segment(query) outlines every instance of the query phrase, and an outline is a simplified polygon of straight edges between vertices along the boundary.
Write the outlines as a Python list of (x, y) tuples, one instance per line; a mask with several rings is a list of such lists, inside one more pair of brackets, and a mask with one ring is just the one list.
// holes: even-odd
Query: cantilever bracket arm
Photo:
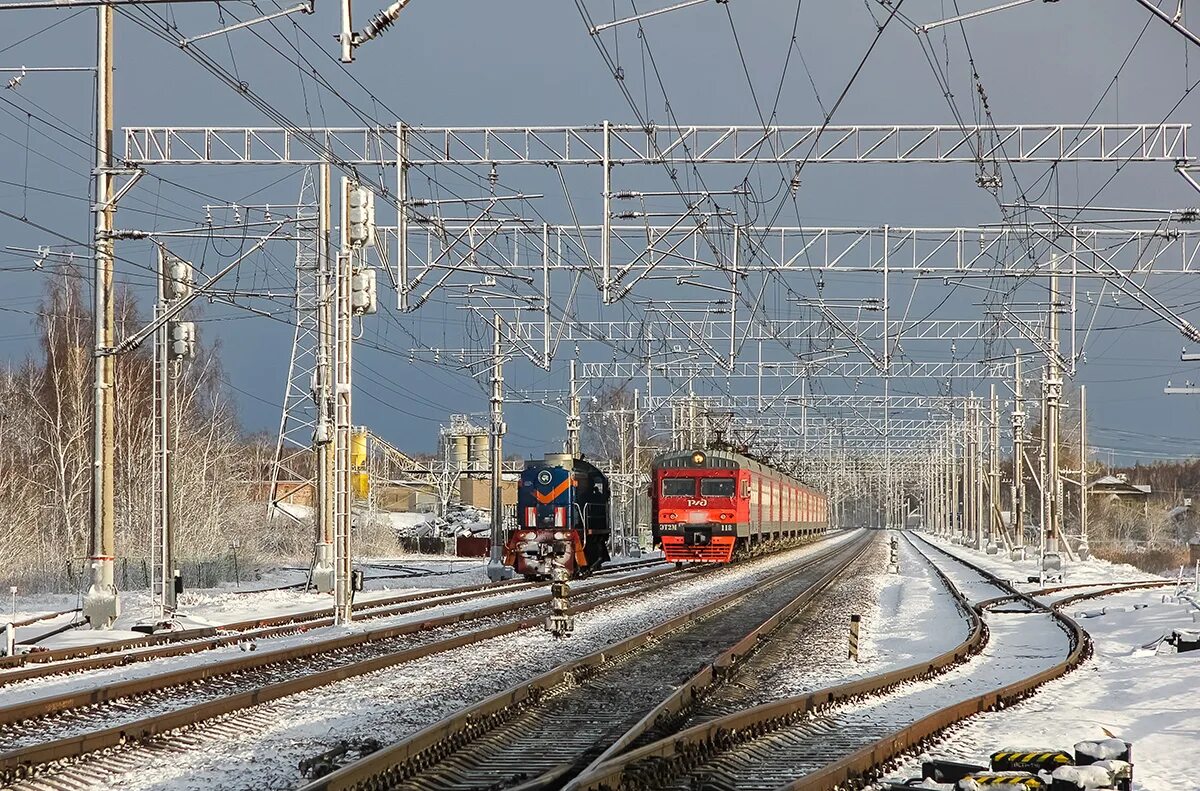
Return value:
[(1179, 21), (1179, 15), (1173, 16), (1169, 15), (1148, 0), (1135, 0), (1165, 23), (1177, 31), (1193, 44), (1200, 46), (1200, 37), (1191, 31)]

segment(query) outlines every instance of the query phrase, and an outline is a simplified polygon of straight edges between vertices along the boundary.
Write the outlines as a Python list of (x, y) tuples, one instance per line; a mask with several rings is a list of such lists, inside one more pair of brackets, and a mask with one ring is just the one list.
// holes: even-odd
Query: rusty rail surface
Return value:
[[(183, 708), (165, 714), (67, 738), (0, 753), (0, 783), (30, 775), (46, 763), (77, 758), (88, 753), (146, 739), (259, 704), (449, 650), (541, 625), (545, 615), (537, 615), (338, 667)], [(230, 662), (216, 668), (201, 666), (170, 674), (113, 685), (106, 688), (20, 704), (0, 710), (7, 723), (77, 707), (86, 706), (162, 689), (164, 680), (175, 686), (314, 654), (336, 650), (364, 642), (363, 635), (350, 635), (317, 644), (305, 645)], [(614, 579), (589, 588), (588, 592), (650, 580), (657, 580), (633, 590), (614, 593), (576, 606), (576, 612), (584, 612), (631, 595), (643, 594), (674, 584), (680, 571), (670, 567), (633, 579)], [(498, 614), (514, 607), (513, 603), (487, 608), (487, 612), (464, 613), (367, 633), (377, 639)], [(523, 607), (538, 604), (540, 600), (514, 605)], [(47, 701), (57, 708), (46, 711)]]
[[(419, 731), (403, 741), (381, 749), (302, 787), (299, 791), (331, 791), (395, 786), (403, 777), (409, 767), (425, 767), (485, 733), (541, 699), (546, 692), (563, 683), (589, 675), (605, 664), (687, 625), (752, 593), (755, 588), (768, 585), (799, 573), (848, 549), (847, 545), (840, 544), (758, 582), (753, 588), (734, 591), (692, 611), (684, 613), (599, 651), (561, 665), (533, 679), (514, 686)], [(855, 550), (850, 562), (859, 556), (869, 542), (865, 536), (855, 540), (862, 546), (850, 545)], [(538, 778), (526, 784), (534, 789), (549, 778)]]
[[(92, 646), (64, 648), (0, 658), (0, 668), (8, 666), (17, 668), (0, 672), (0, 686), (34, 678), (86, 670), (92, 670), (210, 650), (242, 642), (298, 633), (334, 625), (331, 610), (319, 609), (278, 616), (246, 620), (215, 627), (160, 634)], [(544, 586), (549, 583), (510, 582), (498, 584), (491, 583), (447, 589), (430, 589), (356, 603), (357, 620), (389, 617), (495, 595), (501, 595)], [(655, 559), (622, 565), (603, 571), (608, 574), (659, 564), (664, 561)], [(121, 653), (129, 649), (137, 653)]]
[(706, 754), (715, 748), (728, 745), (735, 734), (757, 736), (797, 720), (828, 706), (883, 692), (902, 683), (938, 675), (982, 650), (988, 639), (988, 631), (979, 610), (971, 604), (942, 570), (928, 560), (930, 566), (951, 593), (970, 626), (969, 634), (960, 644), (934, 658), (902, 668), (802, 695), (771, 702), (706, 722), (601, 763), (565, 787), (565, 791), (607, 791), (639, 788), (638, 764), (649, 759), (661, 759), (666, 762), (686, 763)]

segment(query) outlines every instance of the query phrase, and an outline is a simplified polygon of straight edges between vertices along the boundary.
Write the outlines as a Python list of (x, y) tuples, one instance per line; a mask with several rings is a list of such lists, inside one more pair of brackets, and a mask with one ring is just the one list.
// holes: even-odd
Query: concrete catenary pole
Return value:
[(113, 280), (114, 246), (112, 235), (114, 217), (113, 126), (113, 8), (103, 3), (97, 7), (97, 59), (95, 136), (96, 164), (94, 175), (95, 193), (94, 251), (94, 316), (93, 465), (91, 519), (90, 585), (83, 602), (82, 614), (95, 630), (111, 628), (121, 609), (115, 582), (115, 499), (114, 476), (115, 409), (115, 324)]

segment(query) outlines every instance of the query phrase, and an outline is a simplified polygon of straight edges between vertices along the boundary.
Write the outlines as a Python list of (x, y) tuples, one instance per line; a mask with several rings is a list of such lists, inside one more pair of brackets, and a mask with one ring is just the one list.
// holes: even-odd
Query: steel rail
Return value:
[[(858, 558), (870, 543), (864, 536), (848, 546), (841, 544), (759, 581), (753, 588), (734, 591), (692, 611), (684, 613), (605, 648), (561, 665), (533, 679), (516, 685), (419, 731), (401, 742), (383, 748), (302, 787), (299, 791), (325, 791), (394, 787), (411, 773), (429, 767), (535, 704), (550, 690), (564, 683), (592, 675), (603, 666), (702, 619), (706, 616), (752, 594), (755, 590), (787, 579), (849, 550), (853, 550), (847, 564)], [(560, 767), (549, 774), (523, 783), (519, 788), (532, 790), (565, 780), (572, 772), (569, 767)], [(738, 642), (736, 647), (745, 652), (760, 634), (756, 630), (751, 636)], [(779, 620), (773, 617), (759, 626), (778, 626)], [(793, 607), (795, 597), (785, 607)]]
[(778, 629), (796, 616), (828, 588), (845, 569), (861, 558), (869, 547), (867, 542), (856, 553), (786, 605), (778, 612), (718, 656), (713, 662), (706, 664), (684, 684), (674, 691), (580, 772), (578, 776), (587, 776), (603, 763), (626, 751), (640, 738), (662, 723), (681, 716), (691, 708), (705, 692), (726, 679), (733, 671), (754, 654), (763, 643), (773, 639)]
[(876, 695), (900, 684), (937, 675), (965, 661), (983, 648), (988, 639), (988, 630), (979, 609), (972, 605), (942, 570), (929, 560), (931, 568), (947, 587), (970, 626), (969, 634), (960, 644), (934, 658), (888, 672), (793, 697), (767, 703), (702, 723), (660, 740), (599, 763), (587, 773), (565, 787), (564, 791), (612, 791), (616, 789), (639, 789), (646, 780), (639, 765), (648, 762), (655, 764), (653, 775), (672, 771), (672, 764), (688, 762), (714, 749), (729, 745), (741, 735), (758, 735), (803, 718), (828, 706), (871, 695)]
[[(425, 645), (408, 648), (185, 707), (137, 721), (0, 753), (0, 783), (32, 775), (45, 764), (78, 758), (89, 753), (141, 741), (269, 701), (503, 635), (539, 626), (544, 622), (544, 612), (532, 616), (457, 635)], [(359, 634), (224, 663), (218, 667), (202, 666), (160, 676), (120, 683), (103, 688), (15, 705), (0, 710), (0, 716), (5, 724), (136, 696), (170, 687), (177, 687), (320, 653), (327, 653), (367, 642)], [(573, 608), (581, 613), (629, 596), (640, 595), (674, 584), (680, 573), (693, 574), (670, 567), (631, 580), (615, 579), (589, 588), (588, 592), (645, 582), (650, 584), (600, 597)], [(517, 608), (524, 609), (544, 603), (539, 601), (497, 605), (484, 611), (447, 616), (423, 622), (374, 631), (377, 640), (389, 632), (395, 636), (502, 613)]]
[[(119, 682), (96, 689), (65, 693), (54, 697), (37, 698), (23, 703), (0, 707), (0, 725), (8, 725), (39, 717), (92, 706), (116, 700), (185, 685), (316, 655), (345, 649), (464, 622), (496, 616), (515, 609), (542, 604), (550, 598), (548, 594), (544, 597), (517, 602), (505, 602), (468, 612), (455, 613), (403, 624), (378, 628), (248, 656), (222, 662), (207, 663), (181, 670)], [(680, 573), (676, 568), (666, 568), (630, 579), (613, 579), (589, 586), (586, 592), (590, 593)]]
[[(7, 657), (17, 669), (0, 672), (0, 687), (20, 681), (87, 670), (92, 670), (200, 652), (248, 641), (293, 634), (333, 625), (331, 610), (323, 609), (248, 620), (213, 627), (147, 636), (147, 640), (136, 639), (92, 646), (55, 649)], [(355, 603), (355, 622), (393, 616), (545, 586), (542, 582), (507, 582), (498, 584), (490, 583), (446, 589), (432, 589)], [(659, 564), (666, 561), (655, 559), (626, 564), (598, 572), (593, 576), (601, 576)]]

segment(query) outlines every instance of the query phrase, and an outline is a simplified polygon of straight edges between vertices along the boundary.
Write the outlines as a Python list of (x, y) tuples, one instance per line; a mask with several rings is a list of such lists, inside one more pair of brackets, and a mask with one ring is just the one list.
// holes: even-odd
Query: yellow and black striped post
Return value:
[(857, 614), (852, 614), (850, 624), (849, 649), (849, 658), (857, 662), (859, 658), (859, 636), (861, 619), (861, 615)]

